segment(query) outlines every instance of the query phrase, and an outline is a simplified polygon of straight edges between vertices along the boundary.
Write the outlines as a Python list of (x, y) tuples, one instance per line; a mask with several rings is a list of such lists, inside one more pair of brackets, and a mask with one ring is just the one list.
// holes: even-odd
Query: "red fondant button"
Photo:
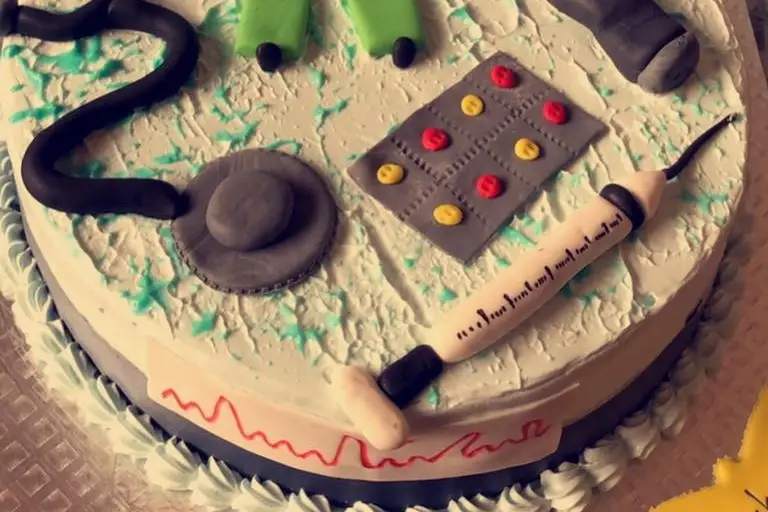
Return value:
[(444, 149), (448, 147), (450, 143), (449, 135), (444, 131), (437, 128), (426, 128), (422, 135), (422, 145), (426, 150), (436, 152)]
[(489, 174), (484, 174), (477, 179), (475, 185), (476, 191), (479, 196), (486, 199), (492, 199), (498, 197), (502, 191), (502, 182), (497, 176)]
[(517, 77), (514, 71), (507, 67), (498, 65), (491, 70), (491, 79), (495, 85), (501, 88), (514, 88), (517, 84)]
[(560, 125), (566, 123), (568, 120), (568, 112), (566, 108), (562, 103), (555, 101), (548, 101), (543, 105), (542, 112), (545, 119), (552, 124)]

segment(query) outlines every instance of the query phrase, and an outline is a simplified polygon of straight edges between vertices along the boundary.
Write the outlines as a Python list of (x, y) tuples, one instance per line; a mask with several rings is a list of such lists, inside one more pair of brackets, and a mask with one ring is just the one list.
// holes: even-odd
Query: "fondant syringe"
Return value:
[(419, 346), (385, 369), (376, 383), (371, 375), (355, 367), (340, 366), (333, 377), (332, 382), (337, 401), (355, 426), (372, 446), (380, 450), (393, 450), (403, 445), (409, 433), (409, 426), (402, 410), (430, 385), (441, 373), (445, 364), (454, 364), (476, 355), (516, 328), (556, 294), (580, 271), (641, 226), (656, 213), (667, 181), (676, 177), (690, 162), (698, 150), (721, 129), (739, 118), (734, 113), (724, 118), (698, 137), (678, 160), (669, 168), (658, 171), (642, 171), (631, 174), (623, 182), (607, 185), (588, 205), (569, 217), (540, 240), (535, 250), (528, 252), (509, 269), (505, 271), (436, 320), (428, 335), (427, 343)]

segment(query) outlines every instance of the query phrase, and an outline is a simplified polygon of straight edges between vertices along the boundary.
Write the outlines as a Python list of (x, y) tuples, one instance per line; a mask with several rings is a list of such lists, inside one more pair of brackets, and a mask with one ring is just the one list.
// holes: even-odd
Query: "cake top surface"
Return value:
[[(187, 3), (163, 0), (199, 27), (203, 52), (194, 79), (177, 98), (134, 116), (121, 125), (91, 137), (64, 171), (92, 177), (156, 177), (183, 189), (209, 161), (245, 148), (267, 148), (298, 156), (326, 177), (341, 213), (335, 241), (320, 269), (301, 285), (265, 295), (239, 296), (218, 291), (203, 283), (180, 258), (169, 223), (126, 215), (76, 216), (30, 205), (25, 213), (35, 232), (61, 249), (56, 255), (82, 283), (76, 302), (105, 307), (207, 372), (230, 376), (234, 385), (333, 420), (339, 414), (334, 404), (318, 399), (327, 385), (329, 372), (338, 362), (363, 366), (375, 373), (423, 340), (434, 318), (536, 247), (537, 239), (589, 201), (605, 185), (636, 171), (661, 168), (671, 163), (695, 136), (728, 112), (743, 110), (742, 59), (728, 22), (715, 0), (664, 2), (664, 8), (685, 20), (700, 38), (703, 52), (695, 76), (673, 94), (651, 95), (624, 80), (587, 30), (543, 2), (434, 2), (423, 7), (428, 55), (411, 70), (397, 70), (388, 59), (374, 59), (360, 51), (343, 2), (315, 2), (309, 25), (309, 44), (302, 61), (269, 76), (254, 61), (232, 54), (237, 11), (234, 1)], [(457, 261), (383, 207), (352, 179), (346, 169), (410, 116), (500, 50), (610, 128), (589, 149), (545, 184), (469, 263)], [(532, 387), (598, 353), (660, 309), (697, 270), (726, 230), (741, 194), (746, 150), (746, 122), (732, 125), (665, 192), (660, 212), (641, 232), (588, 267), (527, 322), (484, 353), (453, 368), (413, 406), (418, 412), (474, 411), (489, 399)], [(74, 43), (47, 43), (15, 37), (6, 38), (0, 63), (0, 97), (9, 126), (10, 148), (17, 162), (36, 131), (75, 107), (138, 78), (159, 65), (163, 44), (147, 36), (121, 31)], [(84, 2), (61, 0), (53, 7), (68, 10)]]

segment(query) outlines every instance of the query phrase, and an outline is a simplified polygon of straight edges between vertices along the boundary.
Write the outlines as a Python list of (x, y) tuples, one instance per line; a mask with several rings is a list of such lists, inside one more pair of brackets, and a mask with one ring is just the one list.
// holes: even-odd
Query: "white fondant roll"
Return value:
[(514, 329), (550, 299), (577, 273), (627, 236), (632, 230), (632, 221), (608, 200), (598, 196), (586, 206), (572, 215), (540, 241), (536, 248), (528, 253), (511, 267), (436, 320), (428, 342), (445, 363), (455, 363), (466, 359), (481, 351)]
[(341, 406), (347, 416), (370, 444), (379, 450), (386, 451), (401, 447), (405, 442), (409, 433), (409, 426), (401, 410), (394, 405), (381, 391), (371, 375), (354, 367), (342, 365), (338, 367), (332, 380), (336, 400)]

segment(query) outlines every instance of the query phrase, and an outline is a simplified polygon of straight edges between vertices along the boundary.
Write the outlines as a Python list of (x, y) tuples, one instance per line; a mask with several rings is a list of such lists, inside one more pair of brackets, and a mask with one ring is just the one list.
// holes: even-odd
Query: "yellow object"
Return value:
[(459, 224), (463, 219), (464, 214), (460, 208), (451, 204), (444, 204), (437, 207), (433, 212), (433, 219), (439, 224), (446, 226), (454, 226)]
[(718, 460), (714, 468), (714, 485), (670, 500), (651, 510), (651, 512), (761, 512), (768, 511), (768, 387), (761, 394), (757, 404), (748, 421), (737, 460), (729, 459)]
[(484, 109), (484, 104), (483, 100), (479, 97), (473, 94), (469, 94), (464, 97), (461, 102), (461, 108), (463, 113), (468, 116), (474, 117), (479, 115), (483, 113)]
[(377, 171), (377, 178), (380, 183), (387, 185), (391, 185), (399, 183), (404, 179), (404, 170), (402, 166), (395, 164), (383, 164)]
[(526, 138), (522, 138), (515, 143), (515, 154), (520, 160), (531, 161), (537, 159), (540, 154), (540, 147), (536, 143), (531, 140)]

